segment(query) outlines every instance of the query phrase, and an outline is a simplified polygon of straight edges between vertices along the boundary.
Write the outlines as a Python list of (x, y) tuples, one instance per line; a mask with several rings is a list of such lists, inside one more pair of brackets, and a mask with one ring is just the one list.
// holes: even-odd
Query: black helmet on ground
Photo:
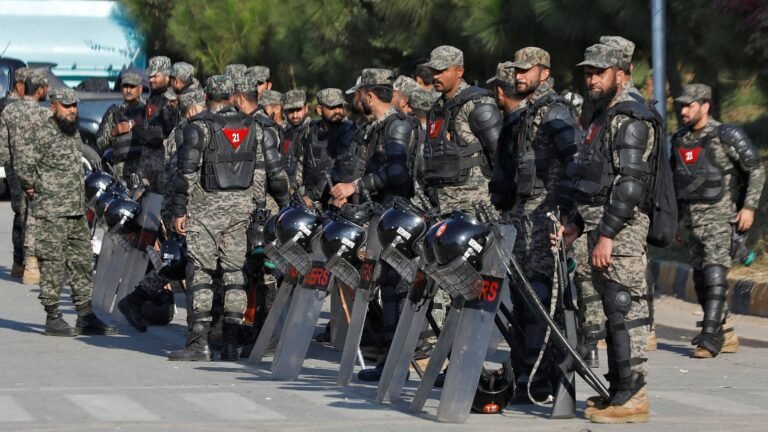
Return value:
[(396, 248), (408, 258), (411, 259), (419, 255), (420, 249), (420, 241), (427, 229), (425, 218), (415, 209), (405, 203), (400, 201), (396, 201), (393, 207), (382, 214), (378, 223), (377, 230), (380, 241), (382, 245), (392, 244), (399, 237)]
[(302, 206), (293, 205), (279, 215), (275, 225), (275, 232), (279, 243), (283, 244), (297, 237), (296, 242), (306, 251), (310, 251), (311, 245), (311, 239), (315, 231), (321, 224), (321, 222), (317, 215)]
[(345, 250), (339, 255), (350, 263), (354, 265), (361, 261), (358, 253), (364, 242), (366, 232), (364, 228), (345, 219), (341, 218), (336, 218), (323, 228), (321, 240), (321, 248), (327, 259), (330, 258), (341, 250)]
[(105, 213), (111, 201), (117, 198), (128, 198), (128, 191), (121, 183), (115, 182), (104, 191), (97, 200), (94, 206), (94, 210), (97, 217), (101, 218), (105, 216)]
[(157, 273), (172, 280), (184, 280), (186, 276), (187, 259), (186, 246), (183, 239), (176, 236), (172, 236), (161, 244), (160, 251), (160, 257), (163, 265)]
[(511, 363), (507, 361), (502, 368), (495, 371), (490, 371), (483, 368), (477, 389), (472, 404), (472, 411), (476, 413), (501, 413), (507, 406), (514, 393), (514, 384)]

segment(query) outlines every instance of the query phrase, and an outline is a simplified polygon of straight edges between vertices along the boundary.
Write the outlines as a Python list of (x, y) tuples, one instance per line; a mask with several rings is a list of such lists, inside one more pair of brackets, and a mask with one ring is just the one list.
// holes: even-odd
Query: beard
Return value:
[(54, 117), (57, 124), (59, 128), (65, 135), (70, 136), (74, 136), (78, 131), (78, 118), (77, 116), (71, 121), (63, 117), (56, 115)]
[(362, 100), (361, 103), (362, 112), (365, 116), (369, 116), (373, 114), (372, 108), (371, 107), (366, 100)]
[(587, 95), (588, 99), (593, 105), (596, 108), (600, 109), (604, 108), (613, 100), (616, 95), (618, 91), (618, 85), (614, 82), (610, 87), (603, 91), (588, 91)]
[(540, 84), (539, 82), (534, 82), (536, 83), (529, 83), (524, 90), (520, 90), (517, 86), (516, 89), (518, 94), (521, 98), (525, 98), (535, 92), (538, 88)]

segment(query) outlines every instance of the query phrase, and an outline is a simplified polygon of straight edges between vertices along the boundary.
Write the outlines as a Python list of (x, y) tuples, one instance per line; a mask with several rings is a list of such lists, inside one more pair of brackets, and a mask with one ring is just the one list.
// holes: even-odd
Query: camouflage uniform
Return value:
[[(609, 321), (608, 341), (609, 379), (612, 387), (610, 405), (623, 405), (643, 387), (648, 373), (647, 359), (648, 309), (646, 298), (647, 237), (650, 217), (636, 206), (627, 215), (617, 216), (617, 208), (625, 208), (627, 197), (616, 191), (625, 184), (638, 184), (645, 181), (636, 174), (646, 168), (655, 138), (653, 125), (649, 122), (636, 119), (620, 112), (608, 117), (612, 107), (620, 103), (636, 100), (621, 87), (613, 100), (602, 113), (593, 117), (590, 128), (577, 156), (575, 182), (575, 194), (580, 219), (583, 223), (583, 233), (587, 241), (587, 255), (591, 256), (600, 236), (612, 238), (611, 265), (602, 271), (591, 269), (592, 284), (603, 299), (603, 308)], [(606, 196), (607, 203), (589, 205), (588, 200), (594, 198), (587, 191), (590, 182), (580, 167), (595, 167), (592, 157), (605, 153), (608, 172), (613, 173), (609, 179), (601, 177), (599, 194)], [(620, 65), (621, 53), (614, 48), (599, 44), (586, 48), (584, 65), (593, 66), (600, 69)], [(628, 144), (625, 129), (632, 123), (644, 132), (638, 136), (645, 136), (645, 142)], [(642, 161), (627, 156), (619, 158), (628, 151), (642, 152)], [(623, 337), (628, 337), (628, 352), (623, 351)], [(630, 145), (642, 145), (644, 150)], [(634, 197), (641, 202), (643, 197)]]
[(247, 69), (247, 66), (243, 64), (230, 64), (225, 66), (224, 74), (228, 76), (234, 80), (238, 76), (244, 75)]
[[(487, 183), (491, 173), (490, 165), (495, 151), (496, 141), (501, 125), (501, 116), (496, 107), (496, 102), (489, 94), (479, 94), (463, 103), (456, 113), (453, 120), (455, 130), (446, 134), (456, 133), (463, 146), (475, 148), (479, 146), (483, 150), (471, 156), (485, 159), (480, 166), (476, 166), (469, 168), (466, 181), (461, 184), (448, 186), (430, 184), (428, 190), (431, 199), (438, 202), (441, 210), (445, 212), (455, 209), (471, 211), (471, 204), (478, 201), (485, 204), (489, 204), (487, 189)], [(443, 70), (453, 65), (463, 65), (463, 53), (454, 47), (446, 46), (440, 46), (432, 51), (427, 67), (438, 70)], [(487, 142), (483, 142), (470, 125), (470, 117), (477, 107), (490, 106), (496, 110), (495, 115), (489, 116), (493, 125), (489, 124)], [(451, 98), (443, 93), (433, 106), (433, 111), (439, 109), (448, 104), (466, 90), (470, 88), (469, 84), (462, 80)], [(439, 139), (431, 113), (428, 125), (428, 142), (434, 139)], [(424, 150), (425, 161), (430, 157), (431, 145), (425, 145)], [(447, 137), (449, 141), (458, 137)]]
[[(765, 181), (765, 170), (757, 154), (757, 150), (741, 130), (710, 118), (704, 127), (698, 131), (684, 126), (673, 136), (673, 156), (680, 222), (684, 241), (694, 273), (694, 282), (699, 302), (705, 310), (704, 322), (709, 321), (707, 300), (722, 300), (722, 313), (716, 313), (724, 321), (729, 318), (726, 299), (714, 299), (712, 294), (708, 293), (715, 285), (722, 285), (723, 295), (727, 292), (728, 285), (725, 278), (732, 261), (731, 240), (736, 212), (743, 208), (757, 210)], [(689, 104), (695, 101), (712, 99), (710, 87), (700, 84), (685, 85), (683, 95), (675, 100), (680, 103)], [(700, 166), (707, 161), (717, 167), (713, 170), (722, 174), (721, 187), (716, 189), (709, 185), (710, 177), (706, 166)], [(697, 188), (688, 186), (677, 173), (689, 173), (705, 181)], [(686, 189), (697, 191), (705, 187), (712, 187), (714, 196), (694, 197)], [(718, 268), (722, 270), (719, 282), (707, 274)], [(717, 347), (704, 344), (711, 351)], [(705, 322), (703, 331), (708, 329)]]
[(178, 80), (184, 84), (183, 88), (176, 93), (181, 94), (189, 90), (201, 89), (201, 86), (198, 80), (194, 76), (195, 71), (194, 66), (186, 62), (176, 62), (171, 67), (169, 77), (172, 77)]
[[(14, 212), (13, 232), (12, 237), (14, 248), (14, 262), (36, 256), (36, 219), (33, 213), (29, 211), (29, 201), (20, 182), (16, 173), (16, 159), (18, 153), (33, 145), (31, 135), (34, 128), (47, 120), (50, 116), (50, 110), (40, 107), (39, 103), (30, 97), (25, 97), (7, 105), (0, 116), (0, 143), (5, 147), (6, 143), (9, 151), (8, 166), (10, 170), (6, 172), (11, 190), (11, 205)], [(46, 73), (39, 70), (30, 70), (26, 81), (32, 80), (37, 83), (48, 83)]]
[[(37, 221), (37, 249), (40, 261), (41, 275), (39, 300), (46, 308), (59, 306), (60, 291), (68, 276), (71, 282), (73, 302), (80, 313), (90, 310), (93, 265), (89, 231), (84, 214), (84, 186), (81, 166), (82, 142), (78, 132), (68, 136), (61, 130), (52, 116), (41, 125), (29, 131), (29, 145), (18, 147), (15, 159), (15, 168), (23, 189), (34, 189), (34, 198), (30, 203), (30, 209)], [(65, 104), (76, 103), (74, 91), (66, 88), (53, 97)]]
[[(504, 161), (506, 176), (511, 177), (501, 189), (513, 189), (514, 205), (502, 216), (518, 230), (515, 240), (514, 253), (542, 303), (548, 309), (553, 296), (554, 258), (548, 237), (552, 231), (552, 222), (547, 214), (561, 211), (565, 216), (572, 207), (571, 192), (564, 184), (565, 166), (571, 162), (580, 142), (581, 134), (575, 116), (566, 100), (557, 94), (547, 82), (542, 82), (527, 99), (518, 120), (506, 126), (508, 135), (505, 152), (498, 151), (499, 169)], [(525, 329), (526, 349), (526, 369), (530, 373), (542, 347), (546, 329), (530, 309), (523, 306), (522, 323)], [(527, 47), (516, 52), (514, 60), (502, 73), (510, 74), (518, 70), (528, 70), (537, 65), (550, 68), (550, 54), (538, 47)], [(538, 375), (534, 378), (537, 398), (551, 394), (550, 381), (555, 372), (553, 363), (545, 361)], [(518, 384), (526, 383), (530, 379), (523, 374), (518, 377)], [(525, 304), (517, 298), (517, 305)]]
[[(14, 91), (9, 91), (5, 98), (1, 101), (0, 110), (0, 162), (5, 170), (6, 179), (9, 185), (11, 200), (11, 207), (14, 213), (12, 229), (13, 261), (15, 266), (22, 267), (24, 259), (24, 221), (27, 210), (27, 204), (26, 197), (22, 189), (14, 172), (13, 167), (9, 138), (9, 127), (3, 119), (2, 113), (7, 106), (24, 98), (18, 96)], [(28, 68), (19, 68), (16, 72), (14, 78), (14, 82), (21, 82), (25, 81), (28, 74)]]
[[(162, 194), (165, 189), (165, 179), (166, 175), (164, 159), (165, 153), (163, 144), (178, 121), (178, 113), (169, 105), (169, 100), (166, 96), (166, 89), (159, 89), (151, 94), (146, 103), (146, 127), (135, 131), (140, 133), (142, 147), (138, 170), (142, 179), (147, 183), (149, 191)], [(150, 58), (147, 70), (147, 76), (152, 76), (159, 73), (170, 74), (171, 63), (168, 57), (161, 56)]]
[[(129, 103), (123, 102), (111, 106), (103, 118), (98, 130), (96, 142), (101, 151), (112, 148), (115, 155), (114, 172), (116, 177), (127, 181), (133, 173), (138, 173), (141, 157), (142, 148), (140, 138), (140, 130), (143, 130), (146, 122), (146, 105), (140, 96), (138, 99)], [(112, 132), (120, 121), (130, 121), (134, 123), (133, 129), (124, 135), (112, 136)], [(122, 79), (122, 84), (127, 84), (141, 86), (142, 82), (141, 78), (137, 73), (127, 72)], [(119, 150), (115, 147), (119, 140), (123, 146), (128, 146), (124, 158), (118, 156)]]

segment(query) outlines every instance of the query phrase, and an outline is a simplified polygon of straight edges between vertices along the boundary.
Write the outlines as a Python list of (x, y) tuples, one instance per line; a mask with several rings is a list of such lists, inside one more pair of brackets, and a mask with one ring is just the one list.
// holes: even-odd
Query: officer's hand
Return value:
[(307, 207), (311, 208), (314, 204), (312, 200), (306, 195), (305, 195), (301, 198), (303, 198), (303, 201)]
[(345, 199), (355, 193), (356, 189), (353, 183), (339, 183), (332, 188), (330, 192), (333, 198), (337, 200)]
[(343, 199), (335, 199), (331, 201), (332, 205), (338, 208), (340, 208), (347, 203), (347, 199), (345, 198), (341, 198)]
[(599, 271), (606, 270), (612, 263), (611, 253), (612, 251), (612, 239), (605, 237), (601, 235), (598, 240), (598, 241), (593, 250), (591, 258), (591, 263), (594, 268)]
[(25, 193), (27, 197), (29, 200), (33, 200), (34, 198), (35, 192), (33, 188), (25, 190)]
[(113, 130), (111, 135), (116, 136), (128, 133), (131, 129), (132, 128), (132, 124), (133, 123), (127, 121), (123, 122), (117, 123), (116, 127)]
[(754, 220), (754, 210), (746, 208), (742, 208), (738, 213), (736, 217), (737, 228), (739, 232), (743, 233), (749, 230), (753, 224)]
[(183, 217), (176, 218), (174, 221), (174, 231), (178, 234), (184, 236), (186, 235), (186, 230), (187, 216), (181, 216)]

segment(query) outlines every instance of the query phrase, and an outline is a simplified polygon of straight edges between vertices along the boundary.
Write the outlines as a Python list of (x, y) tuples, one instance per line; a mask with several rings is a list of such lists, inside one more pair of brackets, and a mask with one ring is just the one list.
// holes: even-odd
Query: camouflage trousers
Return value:
[(472, 207), (472, 203), (478, 203), (490, 205), (490, 197), (488, 193), (488, 180), (481, 173), (479, 167), (474, 167), (466, 183), (462, 185), (436, 188), (428, 188), (431, 195), (436, 194), (439, 202), (440, 209), (442, 213), (447, 213), (453, 210), (461, 210), (474, 215), (474, 211)]
[(144, 147), (139, 162), (138, 171), (141, 178), (149, 185), (148, 189), (152, 192), (163, 194), (166, 192), (165, 184), (167, 175), (165, 169), (165, 150), (161, 147), (156, 148)]
[(551, 282), (554, 274), (554, 256), (552, 252), (549, 237), (551, 230), (551, 222), (546, 213), (554, 210), (554, 205), (548, 205), (543, 199), (534, 199), (526, 201), (518, 200), (513, 208), (502, 215), (502, 221), (515, 226), (516, 232), (514, 250), (515, 258), (525, 272), (525, 276), (530, 280), (539, 280)]
[(213, 276), (217, 269), (221, 269), (224, 291), (224, 322), (241, 324), (247, 305), (247, 296), (245, 291), (243, 270), (246, 252), (246, 234), (247, 220), (226, 227), (225, 217), (201, 220), (190, 218), (187, 224), (187, 252), (194, 265), (194, 270), (188, 285), (192, 300), (192, 320), (212, 320), (211, 313), (213, 305)]
[(596, 341), (605, 337), (604, 327), (605, 317), (602, 307), (602, 301), (592, 282), (592, 272), (590, 264), (587, 241), (587, 234), (576, 239), (572, 246), (572, 256), (576, 264), (576, 268), (573, 275), (573, 280), (578, 290), (579, 313), (582, 335), (591, 343), (596, 343)]
[[(630, 340), (630, 358), (633, 359), (631, 367), (632, 371), (647, 376), (648, 372), (647, 357), (648, 318), (647, 287), (646, 274), (647, 266), (646, 241), (649, 225), (649, 220), (647, 216), (638, 212), (632, 224), (627, 226), (614, 237), (611, 255), (612, 263), (606, 270), (598, 271), (593, 268), (591, 272), (592, 282), (596, 291), (602, 295), (603, 289), (609, 281), (616, 283), (628, 288), (632, 299), (630, 308), (625, 317), (626, 324), (647, 322), (643, 325), (629, 325), (628, 329)], [(590, 257), (599, 237), (599, 233), (596, 229), (585, 233), (587, 240), (587, 250)]]
[(38, 297), (44, 306), (52, 306), (60, 304), (60, 292), (69, 275), (73, 302), (78, 309), (90, 305), (93, 285), (93, 253), (91, 249), (90, 236), (85, 216), (72, 216), (70, 217), (46, 218), (37, 218), (37, 250), (40, 263), (40, 287), (41, 291)]
[[(729, 201), (728, 205), (720, 203), (715, 205), (703, 204), (691, 204), (681, 208), (680, 226), (684, 245), (688, 252), (690, 264), (695, 272), (702, 272), (705, 267), (712, 265), (720, 266), (730, 269), (732, 262), (730, 247), (733, 233), (730, 220), (735, 214), (735, 208)], [(701, 305), (703, 305), (706, 288), (698, 278), (694, 278), (695, 289)], [(730, 316), (729, 307), (726, 301), (723, 317), (726, 321)]]
[(29, 209), (29, 202), (26, 195), (22, 189), (18, 179), (14, 174), (9, 177), (9, 182), (11, 197), (11, 206), (14, 213), (12, 236), (12, 243), (14, 247), (13, 256), (15, 263), (22, 264), (25, 257), (35, 256), (35, 218)]

